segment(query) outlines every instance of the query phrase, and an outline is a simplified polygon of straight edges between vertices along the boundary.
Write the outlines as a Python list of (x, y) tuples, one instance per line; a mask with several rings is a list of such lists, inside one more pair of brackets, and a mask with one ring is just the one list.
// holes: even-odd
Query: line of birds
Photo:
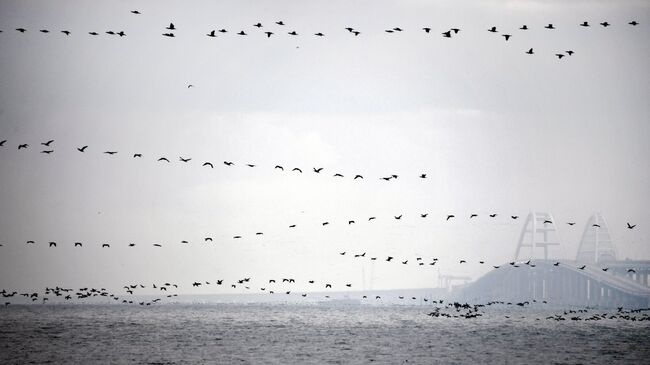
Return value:
[[(164, 27), (165, 31), (162, 36), (170, 38), (175, 38), (178, 29), (175, 24), (170, 22), (168, 26)], [(461, 29), (457, 27), (453, 27), (439, 34), (444, 38), (451, 38), (459, 33)], [(230, 32), (226, 29), (222, 28), (217, 30), (215, 29), (210, 30), (205, 36), (212, 38), (218, 37), (217, 33), (224, 34)], [(567, 55), (572, 56), (575, 52), (572, 50), (568, 50), (561, 53), (555, 53), (556, 58), (561, 59)], [(384, 30), (385, 33), (400, 33), (405, 30), (400, 27), (392, 27)], [(109, 30), (104, 33), (121, 37), (126, 36), (126, 32)], [(359, 36), (362, 32), (352, 27), (344, 27), (353, 36)], [(273, 25), (277, 28), (283, 28), (286, 24), (281, 20), (275, 21)], [(514, 35), (510, 33), (502, 33), (501, 35), (507, 43)], [(433, 28), (429, 26), (418, 28), (428, 34), (432, 32)], [(557, 30), (554, 24), (550, 23), (543, 27), (543, 29), (552, 30)], [(486, 30), (492, 33), (498, 33), (500, 32), (495, 25)], [(292, 30), (285, 33), (290, 36), (299, 36), (298, 31)], [(604, 28), (612, 26), (608, 21), (597, 23)], [(517, 29), (520, 31), (526, 31), (530, 29), (525, 23)], [(627, 23), (630, 27), (639, 25), (639, 21), (633, 20)], [(584, 27), (592, 27), (588, 21), (584, 21), (577, 26)], [(276, 34), (271, 31), (264, 31), (263, 34), (268, 38)], [(260, 21), (252, 25), (259, 30), (264, 27)], [(241, 29), (236, 35), (243, 36), (250, 35)], [(21, 33), (27, 32), (27, 29), (22, 27), (14, 29)], [(320, 37), (324, 37), (325, 33), (317, 32), (312, 36)], [(525, 53), (531, 55), (535, 53), (533, 48), (529, 48)], [(87, 33), (93, 36), (99, 35), (99, 32), (93, 31)], [(68, 30), (60, 31), (67, 36), (72, 33)], [(40, 29), (39, 32), (44, 33), (51, 33), (46, 29)], [(137, 10), (130, 13), (140, 15), (141, 13)]]
[[(54, 140), (49, 140), (39, 144), (49, 148), (43, 149), (39, 153), (49, 155), (55, 152), (55, 150), (51, 148)], [(398, 179), (400, 175), (394, 174), (380, 177), (379, 180), (389, 181)], [(214, 169), (215, 163), (209, 161), (205, 161), (200, 165), (203, 167)], [(190, 157), (179, 156), (178, 162), (184, 163), (188, 163), (194, 159)], [(158, 162), (162, 162), (171, 163), (172, 161), (163, 155), (154, 159)], [(18, 150), (26, 150), (31, 147), (29, 143), (20, 143), (17, 147)], [(88, 144), (83, 146), (75, 147), (78, 152), (85, 153), (89, 148)], [(102, 153), (110, 156), (117, 155), (119, 151), (113, 150), (107, 150)], [(224, 166), (231, 167), (236, 166), (235, 162), (226, 160), (222, 162)], [(292, 167), (291, 172), (303, 174), (303, 169), (299, 167)], [(312, 172), (319, 174), (325, 169), (322, 167), (313, 167)], [(136, 159), (143, 158), (143, 153), (133, 153), (132, 158)], [(280, 165), (274, 165), (273, 170), (285, 171), (284, 166)], [(364, 179), (364, 176), (360, 174), (355, 174), (352, 178), (353, 180)], [(333, 177), (342, 178), (346, 177), (342, 173), (338, 172), (332, 175)], [(257, 164), (249, 163), (243, 164), (249, 168), (259, 167)], [(427, 179), (427, 173), (421, 173), (417, 176), (421, 179)], [(8, 140), (6, 139), (0, 141), (0, 147), (5, 147)]]
[[(211, 235), (203, 238), (204, 243), (213, 242)], [(628, 222), (626, 228), (630, 230), (636, 228), (636, 224), (633, 225)], [(49, 247), (56, 247), (58, 242), (52, 241), (48, 241)], [(74, 242), (74, 247), (82, 247), (84, 243), (80, 242)], [(354, 224), (356, 224), (356, 220), (347, 220), (347, 226)], [(446, 216), (445, 221), (448, 221), (456, 216), (452, 214)], [(330, 225), (330, 221), (319, 223), (322, 227)], [(402, 220), (403, 214), (392, 217), (396, 220)], [(110, 244), (106, 243), (102, 243), (101, 248), (110, 248)], [(265, 232), (257, 231), (254, 236), (263, 236)], [(420, 218), (426, 218), (429, 216), (426, 212), (422, 214), (419, 214)], [(234, 235), (232, 239), (241, 239), (245, 236), (239, 235)], [(478, 217), (478, 214), (471, 214), (468, 219), (474, 219)], [(602, 227), (598, 224), (592, 224), (593, 229), (598, 229)], [(370, 216), (367, 221), (373, 221), (378, 218), (375, 216)], [(499, 214), (493, 213), (488, 215), (491, 218), (496, 218)], [(553, 222), (549, 220), (544, 220), (543, 224), (553, 224)], [(25, 244), (35, 244), (35, 240), (28, 240)], [(181, 240), (180, 244), (189, 244), (189, 240)], [(162, 244), (158, 243), (153, 243), (153, 247), (162, 247)], [(297, 228), (297, 224), (292, 224), (287, 227), (290, 228)], [(566, 222), (567, 225), (574, 226), (576, 222)], [(519, 218), (519, 216), (510, 216), (511, 219), (515, 220)], [(129, 242), (128, 246), (133, 247), (137, 244)]]

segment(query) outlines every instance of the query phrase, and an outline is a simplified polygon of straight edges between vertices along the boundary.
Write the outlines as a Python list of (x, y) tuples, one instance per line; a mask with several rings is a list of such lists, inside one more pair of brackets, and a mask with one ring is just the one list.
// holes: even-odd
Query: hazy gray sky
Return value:
[[(373, 289), (435, 286), (438, 272), (478, 276), (488, 269), (477, 264), (458, 265), (459, 258), (496, 264), (511, 260), (524, 218), (532, 209), (553, 213), (563, 245), (552, 256), (573, 259), (586, 221), (595, 210), (605, 214), (620, 257), (650, 259), (650, 233), (646, 223), (650, 201), (649, 12), (648, 1), (220, 1), (216, 2), (14, 1), (2, 1), (0, 7), (0, 140), (8, 139), (0, 154), (0, 288), (38, 288), (49, 285), (121, 287), (125, 282), (148, 282), (290, 277), (362, 286), (362, 266), (368, 275), (371, 262), (338, 255), (342, 251), (381, 257), (374, 265)], [(440, 258), (435, 268), (381, 262), (388, 255), (413, 262), (416, 256)], [(54, 138), (53, 155), (41, 155), (39, 143)], [(178, 28), (173, 39), (162, 36), (171, 21)], [(449, 40), (439, 35), (453, 26), (462, 30)], [(211, 39), (204, 34), (223, 28), (230, 32)], [(186, 292), (229, 292), (215, 287)], [(576, 53), (559, 60), (553, 55), (568, 50)], [(397, 173), (399, 179), (387, 182), (378, 178)], [(103, 33), (109, 30), (126, 32), (123, 38)], [(349, 26), (362, 32), (357, 38), (344, 29)], [(46, 241), (58, 241), (60, 248), (47, 249)], [(396, 34), (383, 32), (395, 26), (405, 30)], [(204, 161), (213, 161), (215, 169), (200, 167)], [(30, 143), (29, 150), (16, 150), (19, 143)], [(193, 158), (187, 165), (177, 161), (179, 156)], [(634, 230), (626, 230), (626, 221), (639, 224)], [(145, 155), (140, 161), (130, 158), (136, 151)], [(71, 247), (74, 241), (84, 242), (83, 250)], [(201, 242), (206, 235), (215, 238), (211, 245)], [(101, 154), (107, 150), (120, 151), (115, 157)], [(223, 160), (235, 161), (233, 168), (222, 165)], [(446, 214), (456, 214), (456, 219), (446, 223)], [(74, 148), (90, 145), (83, 155)], [(155, 161), (165, 155), (172, 164)], [(513, 34), (506, 43), (500, 33)], [(310, 169), (323, 166), (320, 176)], [(574, 229), (562, 223), (576, 220)], [(501, 33), (485, 31), (495, 25)], [(299, 166), (305, 173), (288, 172)], [(267, 40), (264, 30), (276, 33)], [(352, 181), (357, 172), (366, 178)], [(543, 29), (550, 22), (558, 29)], [(535, 55), (523, 53), (533, 46)], [(577, 26), (589, 20), (590, 28)], [(286, 172), (272, 169), (278, 163)]]

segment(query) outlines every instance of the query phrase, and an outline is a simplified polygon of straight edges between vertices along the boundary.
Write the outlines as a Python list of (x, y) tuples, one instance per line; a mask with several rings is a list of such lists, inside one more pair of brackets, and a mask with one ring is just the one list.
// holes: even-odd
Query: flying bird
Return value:
[(426, 218), (428, 215), (428, 213), (423, 213), (425, 214), (420, 214), (420, 215), (422, 218)]
[(602, 27), (607, 27), (611, 25), (611, 24), (605, 21), (605, 22), (600, 23), (600, 25), (604, 26)]
[(88, 147), (87, 145), (84, 146), (76, 149), (78, 150), (78, 151), (83, 153)]
[(297, 31), (292, 31), (287, 33), (290, 35), (299, 35), (295, 32)]
[(205, 34), (209, 37), (216, 37), (216, 33), (215, 35), (216, 31), (215, 30), (211, 30), (208, 34)]
[(210, 168), (214, 168), (213, 164), (209, 162), (205, 162), (202, 166), (209, 166)]
[(25, 149), (29, 147), (29, 145), (27, 144), (21, 144), (18, 146), (18, 150), (25, 148)]
[(102, 246), (100, 247), (105, 248), (110, 248), (110, 245), (108, 244), (102, 244)]
[(0, 141), (0, 148), (2, 145), (3, 147), (6, 142), (7, 142), (6, 138), (5, 140)]
[(400, 220), (402, 217), (402, 215), (398, 215), (400, 216), (395, 216), (393, 217), (397, 220)]
[(75, 242), (74, 245), (74, 247), (82, 247), (82, 243), (80, 242)]
[(233, 162), (225, 161), (223, 163), (228, 166), (233, 166), (234, 164)]
[(246, 34), (243, 30), (237, 33), (239, 35), (245, 35), (243, 36), (247, 35), (247, 32)]
[(268, 31), (267, 31), (264, 33), (268, 36), (266, 37), (269, 38), (275, 33)]
[(113, 155), (117, 153), (117, 151), (107, 151), (103, 152), (104, 154)]
[(279, 21), (275, 22), (275, 24), (280, 25), (285, 25), (283, 21)]
[(447, 215), (446, 219), (447, 221), (451, 218), (454, 218), (456, 216), (454, 215)]
[(277, 165), (273, 168), (275, 169), (279, 169), (283, 171), (284, 171), (283, 167), (279, 165)]
[(142, 154), (138, 153), (137, 153), (133, 155), (133, 158), (141, 158), (142, 156)]
[(451, 30), (449, 31), (443, 32), (441, 33), (443, 37), (450, 38), (451, 38)]
[(26, 32), (26, 29), (22, 28), (16, 28), (15, 30), (22, 33)]
[(568, 225), (572, 226), (576, 224), (575, 222), (567, 222)]
[(526, 24), (523, 24), (525, 25), (521, 25), (523, 26), (518, 29), (522, 30), (528, 30), (528, 28)]
[(533, 48), (531, 48), (525, 53), (530, 54), (534, 54)]
[(628, 222), (627, 223), (627, 227), (628, 229), (632, 229), (637, 226), (635, 225), (637, 224), (632, 225)]
[(421, 174), (419, 177), (423, 179), (425, 179), (427, 176), (427, 174)]
[(185, 162), (185, 163), (190, 161), (191, 159), (192, 158), (187, 158), (179, 157), (180, 161)]
[(161, 35), (168, 37), (174, 37), (176, 36), (172, 33), (164, 33)]
[(72, 33), (71, 32), (67, 30), (64, 30), (60, 32), (64, 34), (67, 36), (68, 36)]
[(259, 22), (253, 25), (254, 26), (260, 28), (262, 27), (262, 24)]
[(427, 33), (430, 33), (431, 29), (431, 28), (428, 27), (425, 27), (421, 29), (423, 30)]
[(170, 162), (167, 158), (163, 157), (160, 158), (156, 161), (163, 161)]
[(505, 38), (505, 41), (508, 41), (511, 36), (512, 35), (506, 34), (501, 35)]
[(344, 177), (342, 174), (338, 173), (337, 173), (332, 176), (336, 177)]
[(328, 225), (330, 223), (328, 222), (324, 222), (323, 221), (322, 226)]
[(49, 242), (49, 247), (56, 247), (57, 243), (56, 245), (56, 242)]
[(96, 36), (99, 34), (96, 32), (89, 32), (90, 35)]
[(44, 150), (39, 153), (50, 154), (54, 152), (54, 150), (53, 150)]
[(372, 216), (374, 217), (369, 217), (368, 221), (376, 219), (376, 217)]
[(549, 24), (544, 27), (544, 28), (549, 29), (556, 29), (553, 24), (549, 23)]
[(567, 50), (566, 53), (570, 56), (572, 56), (575, 52), (571, 50)]
[(637, 21), (632, 21), (627, 24), (634, 26), (635, 26), (639, 24)]
[(130, 12), (137, 15), (141, 14), (138, 10), (134, 10), (132, 11)]
[(564, 54), (556, 54), (554, 55), (558, 57), (558, 59), (560, 59), (564, 57)]
[(585, 21), (582, 23), (578, 25), (585, 27), (589, 27), (591, 25), (586, 21)]
[(552, 224), (552, 221), (548, 220), (544, 220), (543, 223), (544, 224)]
[(494, 32), (492, 33), (498, 32), (495, 26), (492, 27), (487, 30), (490, 32)]
[(516, 216), (510, 216), (512, 217), (510, 218), (515, 220), (519, 218), (519, 216), (518, 216), (514, 215)]
[(297, 168), (293, 168), (292, 171), (297, 171), (301, 173), (302, 173), (302, 170), (301, 169), (296, 167)]
[(170, 23), (168, 27), (164, 28), (166, 29), (171, 30), (176, 30), (176, 29), (173, 23)]
[(359, 178), (363, 179), (363, 176), (361, 175), (354, 175), (356, 176), (352, 179), (355, 180)]

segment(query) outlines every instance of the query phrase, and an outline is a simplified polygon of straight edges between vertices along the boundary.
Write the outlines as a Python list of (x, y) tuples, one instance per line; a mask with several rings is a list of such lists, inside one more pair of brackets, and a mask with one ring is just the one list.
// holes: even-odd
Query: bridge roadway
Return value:
[[(584, 305), (611, 308), (622, 306), (627, 307), (645, 308), (650, 306), (650, 287), (643, 284), (648, 282), (647, 278), (650, 262), (646, 261), (631, 262), (619, 261), (609, 263), (617, 267), (603, 271), (606, 266), (586, 265), (584, 269), (579, 269), (584, 265), (577, 262), (568, 260), (531, 260), (530, 265), (520, 262), (503, 264), (497, 269), (493, 269), (482, 277), (464, 287), (461, 296), (464, 300), (476, 302), (496, 300), (503, 301), (546, 301), (550, 304), (561, 305)], [(642, 278), (636, 273), (628, 274), (626, 264), (630, 264), (629, 268), (640, 271), (644, 277)]]

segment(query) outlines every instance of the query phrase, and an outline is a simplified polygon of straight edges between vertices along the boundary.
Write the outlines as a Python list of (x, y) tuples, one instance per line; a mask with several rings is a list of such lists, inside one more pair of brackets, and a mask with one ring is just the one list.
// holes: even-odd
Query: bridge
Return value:
[[(650, 289), (648, 277), (650, 273), (650, 260), (617, 260), (617, 253), (606, 223), (601, 213), (595, 213), (589, 220), (585, 226), (575, 260), (557, 259), (549, 259), (549, 248), (560, 245), (559, 236), (551, 214), (534, 212), (529, 214), (524, 224), (515, 253), (513, 261), (504, 264), (464, 287), (460, 296), (465, 300), (474, 302), (495, 300), (513, 302), (534, 301), (565, 306), (589, 306), (606, 308), (625, 307), (641, 308), (650, 306)], [(535, 257), (539, 251), (543, 251), (541, 257)]]

